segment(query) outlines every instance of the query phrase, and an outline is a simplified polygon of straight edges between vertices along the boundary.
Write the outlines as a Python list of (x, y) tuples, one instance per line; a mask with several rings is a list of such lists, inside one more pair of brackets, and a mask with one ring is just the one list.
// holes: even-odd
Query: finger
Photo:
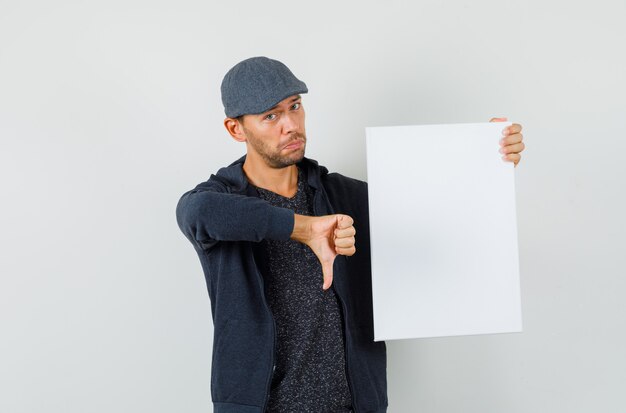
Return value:
[(340, 215), (339, 214), (337, 227), (340, 229), (344, 229), (349, 227), (353, 225), (354, 221), (353, 220), (350, 216), (346, 215)]
[(333, 279), (333, 266), (334, 258), (331, 260), (326, 262), (322, 262), (323, 282), (323, 287), (322, 285), (323, 290), (325, 290), (329, 289), (332, 283)]
[(340, 238), (348, 237), (353, 236), (356, 234), (356, 229), (352, 226), (345, 229), (335, 229), (335, 237)]
[(509, 129), (509, 134), (520, 133), (522, 130), (522, 125), (515, 123), (512, 124), (512, 125), (508, 127)]
[(353, 237), (347, 237), (345, 238), (336, 238), (334, 242), (336, 247), (343, 248), (348, 248), (355, 245), (355, 238)]
[(509, 154), (502, 156), (502, 159), (507, 162), (513, 162), (515, 166), (518, 164), (521, 158), (521, 155), (516, 153), (512, 154)]
[(524, 150), (525, 146), (524, 143), (520, 142), (520, 143), (510, 145), (500, 148), (500, 153), (504, 154), (508, 154), (519, 153)]
[(493, 118), (488, 122), (503, 122), (509, 120), (505, 117), (502, 117), (498, 118)]
[(524, 136), (520, 133), (516, 133), (518, 134), (514, 134), (507, 136), (503, 137), (500, 141), (500, 146), (504, 146), (522, 142)]
[(505, 136), (515, 134), (521, 132), (522, 128), (521, 124), (516, 124), (514, 123), (504, 128), (502, 131), (503, 136)]
[(337, 253), (338, 254), (347, 256), (351, 256), (355, 254), (356, 250), (355, 246), (351, 246), (353, 247), (345, 248), (336, 247), (335, 250)]

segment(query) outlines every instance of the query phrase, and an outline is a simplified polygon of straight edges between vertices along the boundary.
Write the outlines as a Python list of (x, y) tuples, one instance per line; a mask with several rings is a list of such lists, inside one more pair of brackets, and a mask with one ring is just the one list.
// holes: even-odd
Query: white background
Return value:
[[(243, 153), (244, 148), (226, 136), (218, 86), (227, 69), (244, 58), (262, 54), (284, 61), (311, 89), (303, 101), (307, 111), (308, 155), (335, 171), (365, 179), (365, 126), (481, 122), (500, 115), (523, 124), (527, 148), (516, 175), (524, 333), (390, 342), (388, 346), (390, 413), (619, 412), (626, 410), (625, 294), (626, 286), (624, 163), (626, 110), (625, 1), (418, 1), (215, 2), (203, 1), (0, 1), (0, 412), (211, 412), (209, 387), (212, 334), (209, 301), (198, 257), (176, 225), (174, 209), (180, 195)], [(398, 162), (411, 162), (411, 154), (398, 151)]]

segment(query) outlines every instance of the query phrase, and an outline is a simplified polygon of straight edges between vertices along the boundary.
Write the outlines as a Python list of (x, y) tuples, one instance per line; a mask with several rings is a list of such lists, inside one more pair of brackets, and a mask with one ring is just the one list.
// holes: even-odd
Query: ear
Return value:
[(224, 121), (224, 125), (229, 133), (236, 141), (241, 142), (246, 142), (246, 136), (243, 129), (243, 125), (235, 118), (226, 118)]

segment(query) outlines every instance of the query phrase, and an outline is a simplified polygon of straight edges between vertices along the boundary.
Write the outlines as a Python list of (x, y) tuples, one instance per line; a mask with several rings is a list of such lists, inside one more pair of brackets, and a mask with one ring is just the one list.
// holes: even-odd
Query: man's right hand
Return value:
[(310, 247), (321, 263), (323, 275), (323, 289), (326, 290), (331, 286), (333, 278), (333, 265), (336, 255), (342, 255), (351, 256), (356, 252), (355, 243), (355, 236), (356, 232), (353, 223), (353, 219), (347, 215), (339, 214), (316, 217), (295, 214), (295, 223), (291, 238), (295, 240), (303, 243)]

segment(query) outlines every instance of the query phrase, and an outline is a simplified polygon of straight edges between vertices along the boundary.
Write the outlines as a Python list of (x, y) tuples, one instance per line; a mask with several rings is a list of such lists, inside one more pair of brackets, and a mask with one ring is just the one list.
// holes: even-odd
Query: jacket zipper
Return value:
[(272, 367), (267, 381), (266, 388), (266, 394), (263, 408), (262, 412), (265, 413), (268, 405), (271, 391), (271, 385), (273, 377), (276, 367), (275, 362), (276, 340), (276, 326), (275, 321), (270, 309), (270, 314), (272, 319), (273, 325), (273, 347), (272, 352), (271, 363)]
[[(349, 373), (348, 350), (347, 339), (348, 341), (347, 326), (347, 309), (344, 302), (339, 293), (334, 282), (333, 281), (332, 287), (338, 300), (341, 304), (341, 313), (343, 320), (343, 331), (342, 331), (344, 339), (344, 357), (345, 365), (344, 365), (347, 382), (351, 397), (352, 409), (353, 413), (357, 413), (352, 381), (351, 377)], [(317, 190), (315, 194), (315, 199), (313, 203), (313, 212), (315, 216), (319, 216), (317, 205), (317, 197), (321, 198), (321, 190)], [(330, 213), (335, 213), (330, 208), (329, 209)], [(334, 258), (337, 259), (338, 255)]]
[[(275, 319), (267, 301), (267, 298), (265, 292), (265, 284), (263, 276), (259, 269), (254, 252), (254, 249), (251, 245), (251, 255), (254, 266), (257, 270), (257, 275), (260, 281), (261, 289), (261, 294), (263, 302), (269, 314), (272, 321), (272, 329), (273, 343), (271, 355), (271, 368), (266, 383), (265, 399), (263, 405), (262, 413), (265, 413), (269, 402), (272, 381), (276, 366), (276, 346), (277, 348), (276, 340), (276, 324)], [(231, 189), (228, 185), (229, 191)]]
[[(267, 302), (267, 299), (265, 294), (264, 281), (262, 274), (257, 270), (261, 285), (261, 291), (264, 303), (272, 320), (272, 325), (273, 327), (272, 332), (273, 340), (273, 344), (271, 356), (271, 368), (266, 384), (266, 391), (265, 398), (262, 411), (263, 413), (266, 411), (269, 400), (271, 389), (271, 385), (274, 373), (276, 367), (275, 363), (276, 341), (276, 325), (274, 317), (272, 312)], [(259, 269), (258, 268), (253, 252), (252, 257), (254, 264), (255, 268)]]
[(342, 314), (344, 325), (344, 329), (343, 333), (344, 339), (344, 348), (345, 370), (348, 387), (350, 391), (352, 406), (352, 411), (356, 413), (357, 412), (356, 407), (355, 398), (352, 381), (351, 377), (349, 373), (348, 356), (348, 345), (347, 341), (348, 339), (347, 329), (348, 331), (347, 322), (347, 318), (346, 316), (347, 310), (344, 302), (341, 298), (338, 292), (333, 283), (333, 288), (335, 291), (337, 298), (341, 304), (342, 310)]

